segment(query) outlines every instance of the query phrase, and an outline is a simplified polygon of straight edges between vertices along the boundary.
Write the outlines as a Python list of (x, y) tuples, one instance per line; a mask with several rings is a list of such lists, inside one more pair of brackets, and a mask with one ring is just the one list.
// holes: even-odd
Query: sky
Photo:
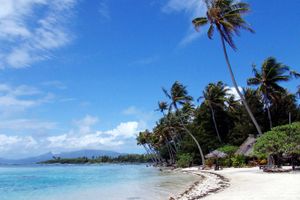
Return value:
[[(210, 41), (205, 34), (206, 28), (196, 33), (190, 21), (195, 17), (204, 15), (205, 9), (201, 0), (100, 0), (96, 1), (84, 0), (0, 0), (0, 157), (18, 158), (51, 152), (55, 153), (83, 149), (102, 149), (130, 153), (142, 153), (143, 149), (137, 146), (135, 138), (139, 131), (152, 128), (161, 115), (155, 111), (158, 100), (166, 100), (161, 87), (169, 88), (177, 80), (186, 85), (191, 95), (197, 98), (208, 83), (223, 80), (230, 88), (232, 86), (222, 53), (221, 44), (217, 36)], [(281, 62), (300, 72), (299, 48), (300, 42), (300, 17), (300, 0), (272, 0), (260, 1), (248, 0), (252, 11), (245, 17), (256, 32), (255, 34), (244, 32), (235, 39), (238, 48), (238, 52), (228, 50), (239, 85), (245, 87), (247, 78), (252, 75), (252, 64), (260, 66), (264, 59), (272, 55)], [(293, 93), (299, 80), (295, 80), (283, 85)]]

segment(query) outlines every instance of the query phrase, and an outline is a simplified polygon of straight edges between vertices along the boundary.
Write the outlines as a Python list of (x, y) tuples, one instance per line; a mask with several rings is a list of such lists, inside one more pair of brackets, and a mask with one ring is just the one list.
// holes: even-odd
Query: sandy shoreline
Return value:
[(179, 196), (170, 198), (176, 200), (194, 200), (198, 199), (213, 200), (275, 200), (300, 200), (300, 172), (283, 173), (277, 174), (264, 173), (256, 167), (257, 168), (231, 168), (220, 171), (200, 171), (195, 168), (183, 169), (183, 171), (195, 174), (201, 176), (201, 181), (197, 182), (186, 191)]

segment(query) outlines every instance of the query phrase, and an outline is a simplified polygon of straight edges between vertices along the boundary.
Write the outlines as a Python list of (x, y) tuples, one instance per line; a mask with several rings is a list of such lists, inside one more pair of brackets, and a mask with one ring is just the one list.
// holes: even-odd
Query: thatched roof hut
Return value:
[(238, 155), (251, 156), (252, 152), (253, 154), (254, 145), (256, 142), (256, 137), (255, 139), (254, 135), (249, 135), (249, 136), (239, 148), (236, 152), (235, 154)]
[(227, 154), (223, 152), (216, 150), (213, 151), (205, 156), (207, 158), (223, 158), (227, 156)]

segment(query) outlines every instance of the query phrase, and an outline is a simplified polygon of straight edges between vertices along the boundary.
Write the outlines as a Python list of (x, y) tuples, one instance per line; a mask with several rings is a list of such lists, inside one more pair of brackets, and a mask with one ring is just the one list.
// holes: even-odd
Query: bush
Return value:
[(205, 161), (205, 165), (211, 168), (214, 164), (214, 159), (206, 159)]
[(245, 167), (246, 165), (246, 157), (242, 155), (236, 155), (232, 157), (231, 156), (232, 166), (235, 167)]
[(225, 167), (231, 167), (232, 166), (232, 162), (231, 158), (233, 157), (228, 157), (221, 160), (221, 165)]
[(185, 153), (186, 154), (182, 154), (178, 156), (178, 159), (176, 163), (177, 165), (177, 167), (185, 168), (186, 167), (190, 167), (191, 164), (193, 160), (193, 156), (191, 154)]
[(284, 154), (289, 155), (296, 154), (300, 154), (300, 123), (298, 122), (297, 122), (290, 125), (279, 126), (274, 128), (270, 131), (265, 133), (260, 137), (258, 139), (254, 147), (254, 154), (260, 158), (265, 157), (269, 155), (273, 155), (277, 154), (278, 155)]

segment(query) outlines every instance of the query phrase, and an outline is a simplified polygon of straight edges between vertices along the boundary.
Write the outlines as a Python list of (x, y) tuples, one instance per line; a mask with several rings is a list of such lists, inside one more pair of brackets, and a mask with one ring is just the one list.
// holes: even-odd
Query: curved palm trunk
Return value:
[(171, 148), (172, 148), (171, 145), (170, 145), (168, 140), (166, 136), (163, 135), (163, 136), (165, 140), (165, 144), (167, 148), (170, 159), (171, 164), (175, 163), (174, 162), (174, 157), (173, 152)]
[[(170, 134), (174, 144), (174, 148), (172, 144), (170, 144), (171, 150), (176, 154), (178, 150), (176, 143), (173, 136), (172, 137), (172, 133)], [(163, 112), (162, 112), (165, 119), (167, 119), (167, 121), (168, 129), (171, 130), (171, 125), (167, 115)]]
[(242, 93), (241, 93), (239, 89), (236, 81), (234, 75), (233, 71), (231, 67), (231, 66), (227, 52), (225, 43), (224, 38), (222, 35), (221, 33), (221, 38), (223, 49), (224, 54), (225, 58), (230, 74), (233, 84), (245, 107), (249, 115), (257, 130), (259, 136), (263, 135), (261, 129), (256, 120), (251, 110), (250, 109), (248, 104), (245, 98)]
[(212, 115), (212, 117), (214, 125), (217, 135), (218, 139), (221, 144), (223, 143), (221, 138), (219, 132), (216, 121), (215, 117), (215, 113), (213, 109), (213, 108), (209, 102), (208, 106), (209, 105)]
[(154, 159), (152, 154), (149, 153), (149, 151), (145, 145), (143, 144), (144, 149), (146, 150), (146, 154), (151, 157), (149, 158), (151, 159), (153, 163), (155, 163), (155, 159)]
[[(201, 147), (199, 143), (192, 133), (190, 132), (184, 124), (184, 123), (181, 117), (179, 115), (180, 122), (184, 129), (190, 136), (194, 141), (195, 142), (197, 146), (201, 157), (201, 161), (203, 166), (205, 165), (205, 160), (203, 152)], [(175, 107), (177, 112), (178, 112), (178, 108), (176, 107)]]

